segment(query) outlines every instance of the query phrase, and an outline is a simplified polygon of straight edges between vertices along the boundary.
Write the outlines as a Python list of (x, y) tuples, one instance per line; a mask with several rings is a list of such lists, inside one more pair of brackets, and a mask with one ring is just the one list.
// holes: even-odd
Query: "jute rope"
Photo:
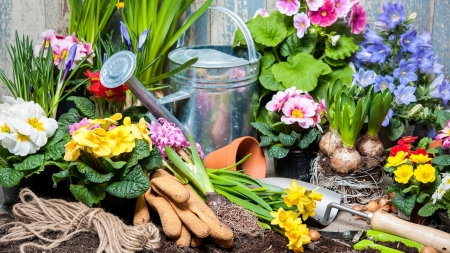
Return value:
[[(27, 220), (31, 223), (17, 222), (13, 222), (2, 225), (0, 229), (9, 226), (14, 226), (9, 229), (7, 234), (0, 238), (0, 242), (4, 243), (14, 241), (18, 241), (36, 237), (49, 244), (45, 245), (29, 242), (23, 243), (20, 247), (20, 252), (24, 253), (27, 247), (34, 247), (46, 251), (55, 248), (63, 242), (69, 240), (78, 233), (87, 232), (98, 235), (100, 243), (97, 252), (116, 253), (121, 252), (125, 253), (138, 251), (144, 249), (151, 249), (159, 247), (160, 237), (159, 231), (155, 225), (151, 223), (147, 223), (137, 226), (127, 226), (117, 217), (112, 214), (106, 212), (100, 208), (91, 208), (80, 202), (69, 202), (59, 199), (41, 199), (28, 189), (23, 189), (20, 193), (20, 197), (21, 203), (18, 203), (13, 206), (13, 214), (20, 220)], [(57, 238), (53, 239), (45, 236), (46, 232), (59, 232), (60, 234)]]

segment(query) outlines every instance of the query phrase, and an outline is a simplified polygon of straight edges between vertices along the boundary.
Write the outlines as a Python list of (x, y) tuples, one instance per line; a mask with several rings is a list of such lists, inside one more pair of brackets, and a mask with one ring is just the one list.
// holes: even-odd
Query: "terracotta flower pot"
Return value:
[(429, 148), (436, 148), (442, 146), (442, 140), (434, 140), (429, 144)]
[[(262, 150), (259, 146), (259, 142), (254, 138), (250, 136), (245, 136), (240, 138), (235, 139), (232, 143), (226, 146), (212, 152), (206, 157), (204, 163), (206, 168), (221, 169), (230, 166), (234, 164), (244, 157), (250, 153), (253, 154), (244, 162), (240, 166), (244, 171), (245, 174), (248, 174), (255, 178), (264, 178), (266, 175), (266, 162), (264, 154)], [(232, 170), (236, 170), (235, 166)]]

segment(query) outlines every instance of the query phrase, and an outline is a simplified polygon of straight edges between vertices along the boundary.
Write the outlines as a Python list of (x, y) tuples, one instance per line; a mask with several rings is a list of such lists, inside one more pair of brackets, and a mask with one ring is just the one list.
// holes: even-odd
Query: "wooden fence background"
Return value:
[[(0, 66), (10, 77), (12, 72), (6, 46), (14, 42), (14, 35), (16, 31), (21, 35), (27, 35), (37, 43), (41, 42), (40, 34), (46, 29), (52, 29), (59, 33), (65, 34), (69, 16), (69, 9), (67, 0), (0, 0)], [(405, 14), (417, 12), (418, 16), (413, 24), (419, 32), (426, 30), (432, 32), (432, 40), (436, 54), (440, 57), (439, 62), (445, 66), (445, 73), (448, 73), (450, 64), (450, 0), (403, 0)], [(217, 11), (210, 11), (209, 15), (204, 15), (187, 34), (187, 44), (191, 45), (208, 44), (231, 44), (236, 26), (227, 16)], [(273, 12), (276, 8), (276, 0), (214, 0), (212, 5), (225, 7), (233, 11), (245, 21), (252, 17), (256, 10), (261, 7)], [(373, 24), (382, 10), (382, 4), (387, 0), (360, 0), (367, 12), (368, 18), (368, 24)], [(6, 87), (0, 82), (0, 95), (10, 94)], [(190, 9), (195, 10), (206, 0), (196, 0)]]

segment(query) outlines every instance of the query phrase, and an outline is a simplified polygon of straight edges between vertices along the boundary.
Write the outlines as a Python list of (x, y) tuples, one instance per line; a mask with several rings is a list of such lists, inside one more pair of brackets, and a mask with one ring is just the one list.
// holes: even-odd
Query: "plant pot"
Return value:
[(302, 150), (298, 150), (290, 151), (286, 157), (279, 159), (274, 157), (274, 169), (276, 177), (282, 177), (295, 179), (306, 182), (310, 182), (311, 176), (311, 160), (317, 156), (316, 152), (310, 149), (304, 149)]
[[(246, 161), (242, 163), (239, 167), (243, 169), (245, 174), (250, 175), (255, 178), (264, 178), (266, 175), (266, 162), (264, 154), (262, 150), (259, 146), (259, 142), (254, 138), (250, 136), (245, 136), (240, 138), (235, 139), (232, 143), (226, 146), (214, 151), (207, 155), (204, 162), (206, 168), (210, 168), (219, 169), (231, 166), (250, 153), (252, 154)], [(234, 166), (233, 170), (237, 170)]]
[(443, 230), (449, 233), (450, 233), (450, 219), (447, 214), (446, 212), (438, 212), (438, 213), (441, 223)]
[(410, 217), (409, 221), (413, 223), (424, 225), (426, 226), (428, 223), (428, 217), (423, 217), (418, 214), (418, 211), (425, 205), (422, 203), (416, 203), (414, 207), (410, 216)]
[(434, 140), (429, 144), (429, 148), (436, 148), (442, 146), (442, 140)]

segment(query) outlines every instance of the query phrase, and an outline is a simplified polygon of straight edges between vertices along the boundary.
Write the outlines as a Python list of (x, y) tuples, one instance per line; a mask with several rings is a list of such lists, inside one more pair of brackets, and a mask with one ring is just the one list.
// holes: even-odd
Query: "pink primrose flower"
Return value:
[(277, 112), (282, 110), (285, 102), (289, 99), (291, 95), (290, 96), (289, 92), (278, 91), (275, 95), (272, 96), (272, 100), (267, 103), (265, 107), (268, 111), (273, 112)]
[(310, 27), (310, 22), (307, 15), (306, 14), (302, 12), (303, 13), (299, 13), (295, 14), (294, 19), (294, 26), (297, 30), (297, 35), (299, 38), (303, 38), (305, 33), (306, 33), (307, 28)]
[(306, 0), (307, 6), (308, 4), (308, 9), (312, 11), (316, 11), (321, 7), (323, 6), (324, 2), (324, 0)]
[(350, 10), (353, 4), (352, 4), (351, 0), (334, 0), (335, 2), (335, 10), (339, 18), (340, 17), (345, 17)]
[(87, 117), (83, 118), (80, 122), (76, 123), (73, 124), (68, 126), (70, 135), (73, 135), (74, 132), (79, 129), (83, 127), (87, 127), (91, 124), (87, 118), (85, 118)]
[(366, 22), (366, 12), (361, 4), (358, 3), (354, 5), (353, 6), (350, 12), (349, 24), (351, 28), (351, 32), (354, 34), (358, 34), (362, 31), (364, 30)]
[(322, 27), (326, 27), (332, 25), (338, 18), (338, 16), (335, 10), (335, 5), (334, 0), (325, 0), (325, 1), (322, 7), (321, 7), (316, 11), (309, 11), (308, 14), (310, 20), (312, 24), (317, 24), (321, 26)]
[(288, 16), (291, 16), (297, 13), (300, 7), (300, 2), (297, 0), (278, 0), (276, 4), (277, 9), (278, 7), (279, 12)]
[(269, 16), (271, 14), (268, 11), (262, 8), (259, 8), (255, 13), (253, 17), (254, 18), (258, 16), (259, 15), (264, 18)]
[(446, 125), (443, 129), (439, 131), (440, 133), (434, 138), (437, 140), (443, 140), (443, 142), (442, 146), (445, 148), (450, 148), (450, 120), (448, 121), (447, 121)]
[(314, 119), (313, 118), (316, 113), (314, 104), (308, 99), (304, 98), (295, 99), (291, 98), (285, 104), (282, 111), (284, 115), (281, 117), (281, 121), (287, 124), (292, 124), (296, 122), (298, 123), (300, 127), (307, 129), (315, 125)]

